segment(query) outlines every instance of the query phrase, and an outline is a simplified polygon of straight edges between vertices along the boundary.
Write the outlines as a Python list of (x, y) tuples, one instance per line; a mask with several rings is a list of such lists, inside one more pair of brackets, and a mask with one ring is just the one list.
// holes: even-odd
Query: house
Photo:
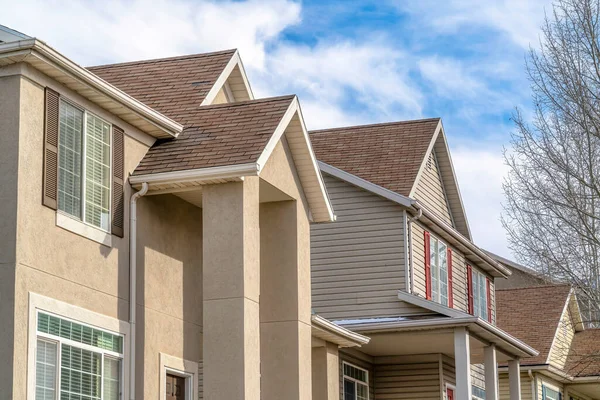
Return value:
[(369, 339), (312, 313), (310, 293), (310, 223), (331, 223), (335, 218), (295, 95), (255, 100), (237, 50), (84, 68), (42, 41), (0, 26), (0, 224), (3, 240), (0, 246), (0, 345), (2, 398), (19, 400), (78, 399), (208, 399), (307, 399), (329, 395), (331, 360), (337, 365), (338, 349), (366, 344)]
[(488, 251), (486, 251), (489, 255), (510, 270), (511, 274), (508, 279), (504, 279), (496, 281), (496, 289), (503, 289), (527, 287), (540, 286), (545, 286), (552, 283), (549, 280), (532, 269), (528, 267)]
[(370, 337), (371, 341), (360, 348), (340, 350), (341, 386), (344, 400), (365, 399), (439, 399), (498, 398), (497, 363), (509, 363), (510, 399), (519, 399), (519, 359), (537, 356), (537, 350), (497, 327), (495, 282), (510, 275), (510, 270), (473, 244), (441, 119), (420, 120), (330, 129), (310, 132), (311, 139), (337, 219), (334, 224), (312, 224), (311, 229), (312, 287), (312, 305), (316, 312), (342, 326)]
[[(523, 339), (540, 351), (537, 356), (521, 359), (521, 395), (523, 400), (568, 399), (578, 400), (600, 399), (600, 329), (585, 328), (581, 316), (575, 292), (570, 285), (561, 284), (497, 290), (497, 304), (498, 326), (513, 335)], [(506, 375), (506, 366), (501, 366), (500, 371), (500, 399), (508, 399), (508, 379)]]

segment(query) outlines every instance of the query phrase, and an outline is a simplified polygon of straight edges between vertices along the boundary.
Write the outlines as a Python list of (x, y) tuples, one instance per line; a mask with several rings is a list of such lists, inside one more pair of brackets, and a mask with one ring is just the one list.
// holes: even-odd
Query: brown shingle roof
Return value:
[(563, 311), (571, 289), (571, 285), (550, 285), (536, 287), (496, 290), (497, 324), (500, 328), (539, 351), (538, 356), (521, 360), (523, 365), (530, 365), (545, 364)]
[(311, 141), (318, 160), (402, 195), (408, 196), (416, 178), (440, 118), (378, 124), (311, 131)]
[(565, 368), (565, 371), (570, 375), (578, 377), (585, 376), (600, 376), (600, 329), (587, 329), (580, 332), (575, 333)]
[(280, 97), (201, 107), (190, 116), (183, 132), (175, 139), (159, 141), (149, 150), (134, 172), (134, 175), (178, 171), (228, 165), (235, 165), (256, 162), (295, 97), (294, 95)]
[(155, 110), (180, 123), (186, 125), (189, 118), (195, 118), (194, 114), (234, 54), (235, 50), (225, 51), (176, 57), (88, 67), (91, 72)]

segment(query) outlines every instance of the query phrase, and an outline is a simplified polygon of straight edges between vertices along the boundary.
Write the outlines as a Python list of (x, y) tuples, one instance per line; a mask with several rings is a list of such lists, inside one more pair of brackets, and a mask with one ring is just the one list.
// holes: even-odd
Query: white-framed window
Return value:
[(58, 210), (72, 218), (106, 232), (110, 232), (111, 172), (111, 125), (99, 117), (61, 98), (59, 108), (58, 182)]
[(36, 317), (35, 385), (35, 400), (122, 400), (123, 382), (123, 335), (101, 329), (43, 311), (38, 311)]
[(562, 394), (559, 389), (548, 385), (544, 383), (542, 385), (542, 400), (562, 400)]
[(189, 400), (201, 398), (201, 374), (200, 363), (175, 357), (164, 353), (160, 353), (159, 358), (161, 374), (159, 384), (159, 388), (161, 393), (160, 400)]
[(344, 400), (368, 400), (369, 396), (368, 371), (343, 361), (343, 382)]
[(472, 385), (472, 399), (475, 400), (485, 400), (486, 398), (486, 396), (485, 389), (475, 385)]
[(448, 248), (446, 244), (433, 236), (430, 236), (430, 257), (431, 279), (431, 290), (432, 300), (444, 305), (448, 305), (448, 262), (447, 258)]
[(488, 319), (488, 305), (487, 282), (486, 276), (480, 272), (472, 268), (472, 279), (473, 301), (473, 315), (477, 316), (487, 321)]

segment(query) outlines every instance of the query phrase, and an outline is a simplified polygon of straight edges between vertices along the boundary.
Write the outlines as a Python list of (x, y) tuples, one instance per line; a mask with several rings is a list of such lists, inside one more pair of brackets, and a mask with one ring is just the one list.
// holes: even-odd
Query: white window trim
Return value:
[[(62, 228), (109, 247), (112, 247), (112, 236), (111, 232), (112, 222), (112, 203), (113, 177), (114, 173), (113, 168), (113, 124), (104, 118), (80, 105), (66, 97), (60, 96), (59, 107), (62, 102), (66, 103), (79, 110), (83, 113), (82, 132), (82, 158), (81, 165), (82, 171), (81, 194), (81, 219), (59, 210), (57, 206), (56, 215), (56, 225)], [(87, 123), (88, 115), (91, 115), (107, 124), (110, 128), (109, 137), (109, 147), (110, 151), (109, 160), (110, 165), (109, 200), (111, 203), (109, 208), (108, 231), (94, 225), (85, 222), (85, 203), (86, 182), (85, 173), (87, 165), (86, 158), (87, 136)], [(59, 128), (59, 142), (60, 140), (60, 126)]]
[[(562, 391), (559, 387), (546, 381), (542, 379), (541, 382), (541, 388), (545, 387), (548, 389), (550, 389), (560, 394), (559, 396), (561, 396), (564, 398), (564, 396), (562, 396)], [(542, 391), (543, 393), (543, 388)], [(546, 399), (541, 399), (544, 400)]]
[[(487, 291), (487, 279), (488, 279), (486, 275), (480, 271), (472, 267), (472, 274), (471, 278), (473, 294), (473, 314), (487, 321), (489, 320), (488, 310), (489, 310)], [(484, 306), (483, 308), (485, 315), (478, 315), (478, 310), (476, 306), (476, 301), (479, 303), (480, 297), (475, 296), (475, 289), (476, 285), (475, 276), (478, 275), (483, 279), (484, 285), (484, 294), (483, 298), (484, 302)], [(479, 287), (477, 290), (479, 291)]]
[(112, 247), (112, 235), (109, 233), (101, 229), (85, 223), (75, 218), (70, 215), (59, 210), (56, 210), (56, 225), (59, 227), (81, 236), (108, 247)]
[(185, 400), (191, 400), (196, 399), (198, 395), (197, 391), (198, 383), (198, 363), (193, 361), (186, 360), (163, 353), (159, 353), (160, 373), (159, 390), (160, 392), (160, 400), (166, 400), (166, 375), (169, 373), (179, 376), (184, 377), (186, 382), (186, 395)]
[(472, 385), (471, 388), (471, 398), (475, 400), (485, 400), (485, 399), (480, 397), (473, 394), (473, 387), (476, 387), (484, 391), (485, 393), (485, 389), (477, 385)]
[(447, 395), (448, 389), (454, 390), (453, 391), (455, 396), (456, 394), (456, 386), (452, 384), (448, 383), (445, 383), (444, 391), (443, 395), (443, 399), (445, 399), (447, 400)]
[[(130, 329), (129, 323), (76, 306), (34, 293), (30, 292), (29, 297), (28, 361), (27, 386), (27, 400), (35, 400), (36, 384), (35, 378), (37, 342), (38, 337), (47, 340), (45, 334), (37, 332), (37, 316), (38, 312), (45, 312), (72, 320), (104, 330), (123, 335), (122, 374), (122, 400), (129, 399), (129, 371), (128, 364), (130, 360), (128, 340)], [(77, 342), (77, 346), (82, 347), (86, 345)]]
[[(343, 361), (342, 364), (342, 382), (347, 379), (356, 383), (358, 383), (366, 386), (367, 388), (367, 400), (369, 400), (370, 396), (369, 371), (356, 365), (349, 362)], [(346, 375), (344, 371), (344, 365), (347, 365), (362, 371), (365, 372), (366, 381), (362, 381)], [(344, 394), (344, 400), (348, 400), (345, 397), (345, 391), (343, 387), (342, 390)]]
[[(441, 289), (440, 291), (441, 285), (438, 285), (437, 294), (437, 298), (434, 298), (433, 293), (433, 288), (434, 282), (433, 275), (430, 277), (431, 283), (431, 287), (432, 301), (445, 306), (449, 306), (449, 302), (450, 296), (448, 265), (448, 260), (446, 257), (446, 285), (447, 291), (446, 298), (446, 302), (442, 304)], [(442, 243), (446, 248), (446, 255), (449, 246), (446, 242), (440, 239), (436, 236), (430, 233), (429, 243), (430, 274), (433, 274), (433, 266), (431, 263), (432, 243), (432, 240), (436, 240), (438, 243)], [(440, 282), (439, 273), (441, 264), (437, 266), (438, 276), (436, 281)]]

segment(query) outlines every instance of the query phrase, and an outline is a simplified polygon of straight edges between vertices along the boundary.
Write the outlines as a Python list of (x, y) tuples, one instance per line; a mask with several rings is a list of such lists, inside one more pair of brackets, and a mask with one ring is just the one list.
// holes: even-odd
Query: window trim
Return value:
[(563, 395), (561, 390), (559, 387), (552, 384), (547, 383), (546, 381), (542, 380), (541, 384), (543, 395), (544, 393), (542, 400), (547, 400), (547, 391), (543, 389), (549, 389), (557, 393), (558, 393), (558, 399), (555, 400), (559, 400), (563, 398)]
[[(27, 392), (27, 400), (35, 400), (36, 384), (36, 365), (37, 343), (38, 337), (47, 340), (44, 333), (37, 331), (37, 316), (39, 312), (50, 314), (55, 316), (123, 336), (123, 353), (118, 355), (122, 360), (121, 380), (122, 384), (121, 396), (122, 400), (129, 399), (129, 372), (130, 352), (129, 345), (130, 323), (101, 314), (51, 298), (30, 292), (29, 297), (28, 353)], [(111, 351), (93, 347), (95, 352), (111, 353)], [(79, 347), (86, 346), (82, 343), (77, 342), (73, 343)], [(56, 356), (60, 356), (60, 345), (58, 347)], [(58, 369), (57, 374), (58, 380), (60, 373)], [(60, 343), (59, 339), (54, 342)]]
[(441, 243), (445, 246), (446, 261), (446, 286), (447, 290), (446, 297), (446, 302), (442, 303), (440, 279), (439, 275), (440, 267), (442, 265), (435, 265), (438, 272), (437, 280), (438, 284), (437, 291), (437, 298), (435, 298), (433, 289), (434, 283), (434, 279), (433, 272), (434, 270), (433, 265), (430, 260), (430, 277), (429, 277), (431, 284), (431, 300), (439, 304), (449, 307), (450, 295), (449, 275), (448, 260), (448, 251), (449, 247), (448, 243), (442, 240), (433, 234), (429, 233), (430, 237), (429, 252), (430, 253), (428, 256), (431, 261), (431, 255), (433, 247), (432, 244), (434, 240)]
[[(114, 149), (113, 138), (113, 124), (104, 118), (82, 106), (69, 98), (61, 95), (59, 98), (59, 146), (57, 147), (58, 165), (60, 165), (60, 108), (64, 102), (77, 109), (83, 113), (82, 130), (81, 190), (81, 217), (80, 219), (59, 209), (57, 197), (57, 225), (63, 228), (102, 244), (109, 246), (112, 244), (110, 240), (112, 223), (112, 203), (113, 179), (113, 153)], [(106, 230), (85, 221), (86, 201), (86, 174), (87, 162), (86, 158), (87, 140), (87, 123), (89, 115), (100, 120), (109, 126), (109, 204), (108, 229)], [(61, 223), (59, 224), (59, 213), (73, 221), (80, 223), (78, 224), (70, 223), (61, 218)], [(57, 186), (60, 178), (60, 176), (57, 176)], [(84, 229), (88, 227), (92, 229)], [(104, 233), (104, 235), (99, 234)]]
[(196, 362), (175, 357), (161, 352), (159, 355), (160, 371), (159, 390), (160, 392), (160, 400), (166, 400), (166, 377), (167, 373), (186, 378), (186, 396), (185, 400), (192, 400), (198, 397), (199, 364)]
[[(370, 400), (370, 393), (369, 374), (368, 370), (346, 361), (342, 361), (342, 371), (341, 369), (342, 377), (342, 383), (347, 379), (355, 383), (355, 385), (358, 383), (366, 386), (367, 390), (367, 400)], [(365, 373), (366, 380), (364, 381), (359, 380), (350, 376), (347, 376), (344, 371), (344, 364), (357, 369)], [(346, 395), (343, 387), (342, 389), (344, 400), (355, 400), (353, 399), (346, 399)]]
[(454, 396), (456, 396), (456, 386), (453, 384), (446, 382), (444, 385), (443, 399), (445, 399), (447, 400), (447, 396), (448, 390), (449, 389), (453, 391)]

